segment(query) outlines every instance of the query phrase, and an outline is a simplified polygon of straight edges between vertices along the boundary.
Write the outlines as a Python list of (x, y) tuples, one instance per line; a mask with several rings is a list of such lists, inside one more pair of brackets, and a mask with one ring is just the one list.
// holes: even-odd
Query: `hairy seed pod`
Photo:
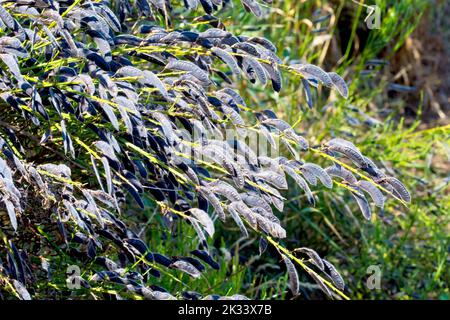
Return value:
[(198, 190), (201, 195), (209, 201), (214, 208), (219, 217), (222, 221), (225, 221), (225, 214), (223, 210), (222, 206), (218, 198), (214, 195), (212, 191), (205, 187), (197, 187)]
[(295, 296), (299, 294), (299, 279), (297, 271), (294, 265), (291, 261), (286, 255), (282, 254), (283, 262), (285, 263), (289, 277), (289, 286), (291, 290), (293, 295)]
[(249, 43), (245, 42), (238, 42), (231, 46), (232, 48), (241, 50), (255, 57), (259, 57), (260, 55), (256, 47), (253, 45)]
[(254, 193), (245, 193), (241, 194), (241, 196), (242, 200), (248, 205), (254, 207), (259, 207), (263, 209), (268, 212), (272, 213), (272, 209), (265, 199), (258, 195)]
[(336, 73), (332, 72), (328, 73), (328, 75), (330, 78), (332, 82), (333, 87), (346, 99), (348, 98), (349, 90), (348, 92), (348, 87), (344, 79)]
[(306, 254), (311, 260), (313, 264), (321, 270), (323, 271), (324, 269), (324, 265), (323, 261), (315, 250), (309, 248), (303, 247), (295, 250)]
[(333, 176), (338, 177), (351, 184), (356, 184), (357, 180), (353, 173), (341, 166), (337, 166), (333, 165), (333, 166), (326, 167), (325, 170), (330, 176)]
[(324, 259), (322, 259), (323, 262), (334, 284), (340, 291), (344, 290), (345, 285), (344, 281), (342, 277), (334, 266), (328, 261)]
[(190, 211), (191, 214), (204, 226), (206, 231), (210, 237), (213, 237), (215, 231), (214, 224), (212, 220), (206, 212), (200, 209), (196, 208), (191, 208)]
[(236, 103), (245, 107), (247, 106), (244, 100), (240, 95), (240, 94), (233, 90), (234, 89), (229, 88), (225, 88), (221, 90), (220, 90), (232, 97)]
[(244, 57), (243, 60), (243, 67), (244, 71), (248, 74), (255, 73), (257, 78), (264, 87), (267, 83), (267, 77), (265, 69), (262, 66), (258, 61), (252, 58), (248, 57)]
[(191, 62), (175, 60), (171, 60), (166, 66), (167, 69), (171, 69), (189, 72), (190, 73), (195, 77), (202, 82), (206, 84), (210, 82), (208, 75), (208, 74), (199, 67)]
[(368, 202), (364, 195), (358, 192), (352, 192), (352, 194), (356, 201), (364, 217), (368, 220), (372, 219), (371, 218), (371, 210)]
[(283, 131), (286, 137), (294, 140), (300, 148), (301, 150), (306, 151), (309, 149), (309, 144), (307, 140), (303, 137), (295, 132), (292, 128), (291, 128)]
[(370, 195), (376, 206), (383, 208), (385, 200), (384, 196), (378, 188), (372, 183), (368, 181), (364, 180), (359, 180), (356, 185), (364, 191), (368, 193)]
[(241, 197), (235, 188), (226, 182), (220, 180), (216, 180), (208, 184), (208, 185), (214, 193), (219, 194), (224, 196), (228, 199), (233, 202), (242, 200)]
[(257, 224), (256, 218), (254, 213), (244, 202), (240, 201), (236, 202), (234, 202), (229, 205), (229, 208), (231, 208), (235, 209), (237, 213), (238, 213), (245, 218), (248, 223), (255, 228), (256, 228)]
[(312, 270), (307, 270), (308, 273), (313, 279), (319, 287), (327, 296), (331, 298), (333, 297), (331, 292), (330, 290), (320, 277)]
[(300, 188), (303, 189), (307, 196), (309, 203), (313, 205), (315, 201), (314, 197), (307, 183), (304, 178), (303, 178), (298, 174), (296, 173), (294, 169), (289, 166), (283, 166), (284, 171), (290, 176), (291, 176)]
[(331, 151), (340, 153), (344, 155), (354, 162), (354, 163), (360, 167), (366, 167), (367, 165), (365, 158), (361, 153), (358, 148), (357, 148), (352, 144), (342, 139), (333, 139), (327, 143), (327, 148)]
[(322, 183), (322, 184), (328, 188), (332, 188), (332, 180), (331, 178), (325, 170), (319, 166), (313, 163), (306, 163), (301, 167), (303, 172), (303, 170), (308, 171), (317, 177)]
[(267, 126), (273, 127), (279, 130), (280, 131), (290, 130), (292, 129), (290, 125), (286, 122), (284, 120), (278, 119), (269, 118), (262, 121), (261, 123)]
[(321, 82), (325, 85), (329, 87), (330, 87), (334, 84), (333, 83), (329, 75), (324, 71), (320, 68), (314, 65), (308, 64), (304, 64), (306, 65), (298, 65), (291, 66), (294, 70), (298, 72), (307, 78), (311, 77)]
[(410, 201), (411, 203), (411, 197), (409, 192), (403, 184), (397, 179), (393, 177), (388, 177), (384, 178), (384, 180), (393, 187), (393, 191), (403, 200), (409, 203)]
[(201, 276), (201, 272), (190, 263), (182, 260), (177, 260), (170, 265), (170, 267), (174, 268), (186, 273), (192, 277), (194, 278), (198, 278)]
[(272, 42), (265, 38), (261, 37), (252, 37), (248, 39), (247, 42), (250, 42), (258, 44), (267, 49), (275, 53), (277, 52), (277, 48), (276, 47)]
[(234, 57), (226, 51), (217, 47), (211, 48), (211, 52), (227, 65), (230, 69), (234, 75), (239, 76), (240, 74), (240, 70), (238, 65)]
[(260, 178), (276, 187), (276, 188), (281, 189), (287, 189), (288, 185), (286, 179), (284, 175), (276, 172), (267, 170), (264, 170), (254, 175), (259, 178)]
[(238, 226), (244, 238), (248, 238), (248, 232), (243, 222), (234, 206), (229, 205), (228, 207), (228, 211), (235, 222)]

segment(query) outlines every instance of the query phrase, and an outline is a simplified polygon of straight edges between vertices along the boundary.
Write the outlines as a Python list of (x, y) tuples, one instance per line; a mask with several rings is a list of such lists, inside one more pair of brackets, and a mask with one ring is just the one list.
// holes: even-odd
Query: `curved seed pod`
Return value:
[(264, 237), (260, 237), (259, 242), (259, 255), (261, 256), (266, 250), (268, 246), (268, 242), (267, 241)]
[(316, 79), (321, 82), (325, 85), (329, 87), (330, 87), (334, 84), (333, 83), (329, 75), (324, 71), (320, 68), (314, 65), (310, 64), (307, 64), (303, 65), (297, 65), (291, 66), (294, 70), (298, 72), (307, 78), (311, 77)]
[(232, 145), (235, 150), (242, 154), (245, 158), (246, 159), (248, 159), (248, 162), (253, 165), (257, 165), (258, 162), (256, 154), (254, 152), (246, 143), (236, 139), (233, 140), (228, 142)]
[(283, 262), (285, 263), (287, 270), (289, 278), (289, 286), (293, 295), (295, 296), (299, 294), (299, 279), (297, 271), (294, 264), (291, 261), (286, 255), (282, 254)]
[(368, 220), (372, 219), (371, 218), (371, 210), (368, 202), (364, 195), (358, 192), (351, 192), (357, 203), (364, 217)]
[(275, 65), (269, 65), (265, 63), (260, 64), (262, 65), (266, 72), (269, 76), (271, 80), (273, 90), (277, 92), (280, 92), (282, 88), (282, 78), (281, 73)]
[(278, 190), (269, 185), (268, 184), (259, 182), (258, 184), (266, 190), (267, 190), (271, 193), (265, 193), (262, 195), (266, 197), (264, 198), (269, 201), (274, 205), (277, 210), (282, 211), (283, 211), (284, 205), (284, 199), (280, 194)]
[(11, 225), (13, 227), (14, 231), (17, 231), (18, 224), (16, 215), (15, 208), (12, 202), (6, 199), (3, 199), (3, 201), (7, 210)]
[(184, 171), (186, 175), (195, 185), (199, 185), (200, 183), (199, 179), (197, 175), (193, 169), (191, 167), (187, 166), (186, 165), (186, 170)]
[(259, 164), (262, 166), (267, 167), (274, 171), (279, 172), (280, 172), (281, 167), (280, 166), (280, 159), (274, 159), (270, 157), (266, 156), (259, 156), (258, 159)]
[[(21, 299), (22, 300), (32, 300), (30, 293), (28, 291), (24, 285), (20, 282), (14, 279), (12, 281), (15, 288)], [(1, 5), (0, 8), (2, 8)], [(1, 15), (1, 10), (0, 13)]]
[(255, 174), (255, 178), (256, 177), (260, 178), (276, 187), (276, 188), (281, 189), (287, 189), (288, 187), (286, 179), (284, 175), (277, 172), (266, 170), (265, 170)]
[(317, 284), (322, 291), (329, 297), (331, 298), (333, 297), (331, 292), (327, 286), (319, 276), (312, 270), (306, 270), (308, 273), (313, 279)]
[(241, 2), (243, 6), (246, 11), (251, 12), (258, 18), (262, 16), (262, 10), (259, 4), (254, 0), (241, 0)]
[(237, 112), (232, 108), (224, 105), (223, 104), (222, 109), (225, 115), (229, 117), (229, 118), (233, 124), (234, 125), (238, 127), (245, 127), (245, 122), (238, 112)]
[(238, 65), (237, 62), (233, 56), (226, 51), (217, 47), (211, 48), (211, 52), (227, 65), (229, 67), (233, 74), (237, 75), (235, 76), (240, 76), (240, 70)]
[(119, 123), (117, 118), (112, 108), (109, 104), (101, 102), (100, 105), (103, 110), (106, 114), (110, 122), (117, 131), (119, 131)]
[(268, 203), (262, 197), (252, 193), (245, 193), (241, 194), (241, 196), (242, 200), (248, 205), (254, 207), (259, 207), (263, 209), (268, 212), (272, 213), (272, 209)]
[(351, 184), (356, 184), (357, 180), (353, 173), (341, 166), (330, 166), (324, 169), (331, 176), (335, 176), (340, 178)]
[(272, 148), (276, 148), (276, 144), (275, 140), (273, 136), (270, 132), (264, 125), (257, 126), (259, 127), (260, 132), (271, 146)]
[(342, 291), (345, 287), (345, 285), (344, 281), (342, 277), (334, 266), (328, 261), (324, 259), (322, 259), (322, 260), (328, 271), (328, 273), (331, 277), (332, 281), (337, 288)]
[(380, 179), (386, 176), (377, 166), (372, 160), (367, 157), (364, 156), (365, 161), (367, 165), (366, 167), (361, 167), (362, 170), (368, 173), (372, 177)]
[(130, 77), (143, 78), (143, 71), (135, 67), (129, 66), (126, 66), (122, 67), (116, 71), (116, 76), (125, 77)]
[(175, 140), (175, 134), (172, 127), (172, 123), (167, 116), (161, 113), (157, 112), (152, 112), (152, 117), (157, 120), (160, 124), (163, 132), (166, 139), (170, 145), (174, 145), (173, 144)]
[(290, 129), (283, 130), (283, 132), (286, 136), (287, 137), (294, 140), (301, 149), (301, 150), (305, 151), (309, 149), (309, 144), (307, 140), (303, 137), (295, 132), (291, 127)]
[(215, 261), (213, 259), (210, 254), (206, 251), (200, 250), (194, 250), (190, 252), (190, 253), (194, 255), (209, 265), (214, 269), (218, 270), (220, 269), (220, 265)]
[(5, 10), (3, 6), (0, 5), (0, 18), (2, 21), (9, 29), (13, 30), (17, 29), (15, 27), (15, 21), (13, 17)]
[(260, 215), (256, 215), (257, 224), (260, 230), (262, 230), (270, 235), (275, 238), (279, 238), (281, 239), (286, 237), (286, 230), (282, 228), (279, 224), (279, 223), (274, 222), (269, 219), (265, 217)]
[(291, 126), (286, 122), (284, 120), (278, 119), (269, 118), (264, 120), (261, 123), (267, 126), (273, 127), (279, 130), (279, 131), (292, 130)]
[(322, 184), (328, 188), (332, 188), (332, 180), (331, 178), (325, 170), (319, 166), (313, 163), (306, 163), (301, 167), (303, 171), (308, 171), (317, 177), (322, 183)]
[(236, 165), (234, 165), (234, 174), (232, 178), (234, 183), (236, 187), (240, 189), (244, 188), (245, 182), (244, 174), (243, 173), (240, 168)]
[(281, 223), (279, 219), (274, 215), (272, 210), (270, 211), (268, 211), (260, 207), (252, 207), (251, 210), (258, 215), (263, 217), (266, 218), (272, 222), (276, 224), (280, 224)]
[(243, 235), (243, 237), (248, 238), (248, 232), (244, 224), (237, 211), (233, 206), (229, 205), (228, 207), (228, 211), (233, 219), (236, 223), (238, 226), (240, 230)]
[(300, 167), (300, 171), (304, 177), (307, 182), (311, 185), (316, 186), (317, 184), (317, 177), (311, 172), (307, 170), (305, 170)]
[(0, 58), (5, 65), (6, 65), (13, 76), (18, 80), (23, 80), (23, 78), (18, 64), (15, 56), (11, 54), (4, 53), (0, 53)]
[(360, 167), (366, 167), (367, 165), (365, 158), (361, 153), (358, 148), (356, 148), (353, 144), (349, 143), (348, 144), (345, 140), (339, 139), (333, 139), (326, 144), (328, 149), (328, 150), (340, 153), (344, 155), (351, 160), (357, 165)]
[(257, 224), (256, 218), (254, 213), (244, 202), (240, 201), (236, 202), (234, 202), (229, 205), (229, 208), (233, 208), (238, 213), (245, 218), (248, 223), (255, 228), (256, 228)]
[(374, 181), (389, 192), (392, 193), (394, 192), (394, 190), (393, 186), (385, 181), (381, 180), (382, 181), (376, 181), (376, 180)]
[(160, 79), (153, 73), (151, 71), (145, 70), (144, 69), (143, 74), (144, 79), (142, 80), (141, 80), (144, 84), (153, 86), (153, 87), (157, 88), (163, 97), (168, 98), (168, 93), (164, 85)]
[(247, 106), (244, 100), (240, 95), (240, 94), (233, 90), (234, 89), (229, 88), (225, 88), (221, 90), (220, 90), (232, 97), (236, 103), (245, 107)]
[(286, 230), (278, 224), (276, 223), (271, 223), (271, 228), (270, 233), (273, 237), (282, 239), (286, 238)]
[(299, 159), (300, 156), (299, 155), (295, 148), (293, 147), (289, 141), (284, 138), (281, 138), (280, 140), (287, 148), (293, 156), (295, 159)]
[(235, 182), (238, 188), (242, 188), (244, 183), (244, 179), (241, 172), (239, 171), (236, 172), (235, 167), (232, 160), (231, 160), (223, 153), (221, 148), (217, 146), (213, 145), (209, 145), (200, 149), (199, 152), (209, 158), (213, 161), (223, 166), (226, 171), (234, 178), (238, 178)]
[(219, 200), (212, 192), (212, 191), (205, 187), (197, 187), (198, 190), (201, 195), (211, 203), (219, 217), (222, 221), (225, 221), (225, 214)]
[(368, 193), (370, 195), (376, 206), (382, 208), (384, 205), (385, 198), (381, 191), (372, 183), (368, 181), (364, 180), (359, 180), (356, 185), (364, 191)]
[(323, 261), (315, 250), (309, 248), (303, 247), (295, 250), (306, 254), (311, 259), (313, 264), (323, 271), (324, 269), (324, 265)]
[(242, 201), (241, 197), (235, 188), (226, 182), (220, 180), (216, 180), (208, 184), (208, 185), (214, 193), (223, 195), (224, 196), (228, 199), (233, 202), (236, 201)]
[(307, 196), (308, 200), (310, 204), (314, 205), (315, 201), (314, 197), (305, 179), (295, 172), (295, 170), (289, 166), (283, 166), (284, 171), (290, 176), (294, 179), (294, 181), (298, 184), (300, 188), (304, 190)]
[[(260, 57), (260, 55), (256, 47), (253, 45), (249, 43), (245, 42), (237, 42), (231, 46), (232, 48), (241, 50), (255, 57)], [(246, 56), (246, 58), (250, 58), (251, 57)]]
[[(129, 116), (127, 112), (124, 107), (127, 107), (123, 105), (120, 102), (124, 102), (125, 101), (122, 101), (127, 99), (122, 99), (118, 104), (117, 102), (117, 107), (127, 130), (127, 133), (131, 135), (132, 135), (133, 131), (133, 126)], [(117, 97), (116, 99), (117, 101), (117, 98), (123, 98), (121, 97)]]
[(393, 191), (396, 192), (399, 197), (403, 200), (409, 203), (410, 201), (411, 203), (411, 197), (409, 192), (403, 184), (397, 179), (393, 177), (388, 177), (384, 178), (384, 180), (393, 187)]
[(143, 297), (149, 300), (177, 300), (174, 296), (169, 293), (160, 291), (152, 290), (146, 287), (142, 287), (141, 290)]
[(312, 109), (313, 105), (313, 102), (311, 90), (309, 82), (305, 79), (302, 78), (301, 80), (305, 95), (307, 104), (310, 109)]
[(272, 42), (265, 38), (259, 37), (252, 37), (248, 39), (247, 38), (247, 42), (252, 42), (258, 44), (267, 49), (275, 53), (277, 52), (277, 48), (276, 47)]
[(333, 138), (333, 139), (327, 142), (326, 145), (344, 145), (349, 147), (360, 153), (359, 149), (351, 142), (347, 140), (340, 138)]
[(331, 72), (327, 74), (330, 78), (332, 82), (333, 87), (346, 99), (348, 98), (348, 93), (349, 95), (348, 88), (348, 87), (344, 79), (336, 73), (332, 72)]
[(258, 61), (252, 58), (248, 57), (244, 57), (243, 60), (243, 68), (246, 73), (250, 73), (254, 72), (256, 75), (261, 84), (264, 86), (267, 84), (267, 78), (265, 69), (262, 66)]
[(215, 28), (211, 28), (199, 34), (200, 39), (201, 38), (226, 38), (231, 36), (233, 35), (229, 32), (221, 29)]
[(177, 269), (186, 273), (192, 277), (194, 278), (198, 278), (201, 276), (201, 272), (190, 263), (182, 260), (177, 260), (170, 265), (170, 267)]
[(105, 174), (107, 182), (107, 186), (108, 194), (112, 196), (113, 188), (112, 175), (110, 166), (108, 161), (106, 157), (102, 157), (101, 159), (105, 172)]
[(215, 232), (214, 223), (208, 214), (204, 211), (200, 209), (196, 208), (191, 208), (190, 211), (191, 214), (204, 226), (206, 231), (210, 237), (213, 237), (214, 233)]
[(197, 220), (189, 217), (188, 219), (191, 224), (196, 232), (199, 239), (200, 244), (206, 247), (207, 247), (207, 241), (204, 233)]
[(167, 69), (171, 69), (189, 72), (190, 73), (196, 78), (202, 82), (205, 83), (209, 83), (210, 81), (207, 73), (201, 69), (201, 68), (194, 64), (190, 62), (184, 61), (175, 60), (171, 60), (166, 66)]
[(111, 9), (107, 6), (101, 3), (91, 3), (93, 10), (99, 14), (108, 23), (112, 30), (116, 32), (120, 32), (121, 31), (121, 27), (120, 22), (117, 18), (116, 16)]

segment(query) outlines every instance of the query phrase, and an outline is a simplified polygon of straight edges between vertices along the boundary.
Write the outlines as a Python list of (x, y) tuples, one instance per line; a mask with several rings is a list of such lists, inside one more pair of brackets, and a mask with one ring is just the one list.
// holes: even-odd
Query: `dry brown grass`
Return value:
[[(422, 119), (426, 126), (444, 125), (449, 123), (450, 107), (450, 29), (448, 17), (450, 13), (450, 3), (446, 1), (435, 1), (435, 5), (424, 16), (419, 26), (407, 40), (401, 49), (396, 53), (391, 62), (389, 71), (393, 77), (394, 82), (417, 88), (416, 92), (403, 93), (400, 98), (404, 100), (409, 108), (415, 108), (420, 100), (423, 91), (423, 110)], [(414, 114), (416, 110), (411, 110)]]

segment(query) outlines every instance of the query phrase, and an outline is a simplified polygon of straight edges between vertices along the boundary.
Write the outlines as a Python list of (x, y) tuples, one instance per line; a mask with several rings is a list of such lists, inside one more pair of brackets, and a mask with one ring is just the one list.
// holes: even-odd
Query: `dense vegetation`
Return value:
[[(1, 69), (0, 164), (1, 219), (0, 224), (0, 297), (7, 299), (190, 299), (207, 298), (250, 299), (448, 298), (449, 199), (448, 192), (449, 127), (445, 115), (440, 124), (421, 124), (425, 98), (414, 99), (415, 105), (403, 105), (414, 88), (397, 80), (387, 69), (425, 15), (437, 14), (428, 1), (376, 1), (382, 17), (379, 29), (368, 30), (364, 22), (367, 6), (351, 1), (323, 1), (187, 0), (35, 1), (2, 1), (0, 8), (0, 65)], [(379, 288), (371, 288), (366, 282), (374, 266), (381, 271)]]

